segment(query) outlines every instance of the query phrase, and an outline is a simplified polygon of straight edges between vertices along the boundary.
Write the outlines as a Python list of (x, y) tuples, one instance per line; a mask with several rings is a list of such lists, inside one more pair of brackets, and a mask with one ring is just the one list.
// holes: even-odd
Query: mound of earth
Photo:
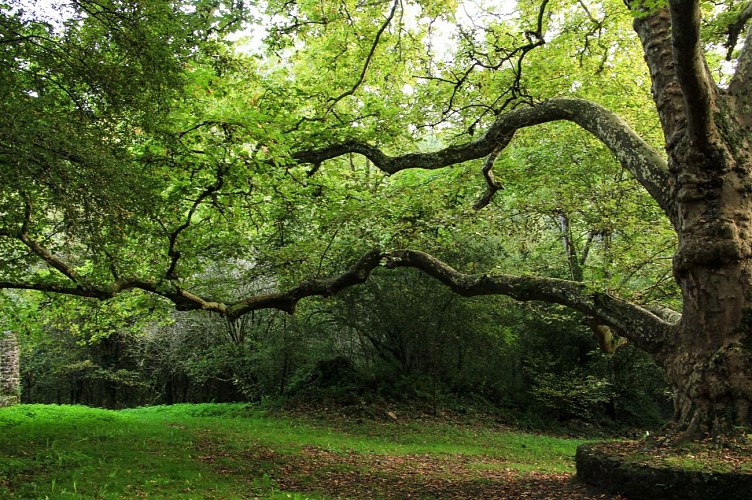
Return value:
[(650, 500), (705, 500), (720, 499), (731, 500), (752, 499), (752, 456), (749, 449), (718, 449), (709, 445), (695, 444), (685, 448), (675, 449), (657, 446), (644, 442), (613, 442), (611, 443), (585, 444), (578, 447), (576, 455), (577, 478), (584, 482), (630, 498)]

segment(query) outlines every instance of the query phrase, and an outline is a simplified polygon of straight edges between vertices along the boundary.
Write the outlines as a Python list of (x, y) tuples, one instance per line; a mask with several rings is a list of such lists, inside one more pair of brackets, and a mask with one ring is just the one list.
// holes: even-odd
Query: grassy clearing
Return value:
[(573, 471), (574, 448), (583, 441), (512, 432), (480, 425), (459, 425), (437, 422), (352, 423), (269, 415), (259, 408), (241, 404), (202, 404), (165, 406), (116, 411), (70, 406), (24, 405), (0, 409), (0, 498), (134, 498), (143, 496), (169, 498), (250, 498), (395, 497), (407, 495), (410, 491), (429, 492), (423, 496), (451, 497), (460, 487), (464, 493), (498, 486), (506, 480), (522, 480), (518, 487), (529, 487), (532, 481), (547, 477), (565, 481)]

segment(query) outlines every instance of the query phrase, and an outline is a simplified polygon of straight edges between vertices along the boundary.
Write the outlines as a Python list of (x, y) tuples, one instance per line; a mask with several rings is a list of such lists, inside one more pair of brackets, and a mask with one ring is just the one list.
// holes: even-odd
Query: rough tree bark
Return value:
[(15, 333), (10, 331), (0, 332), (0, 407), (12, 405), (19, 402), (20, 390), (19, 347)]
[[(700, 10), (698, 0), (671, 0), (665, 8), (645, 10), (640, 1), (625, 2), (635, 13), (634, 29), (641, 40), (653, 83), (653, 96), (663, 129), (668, 160), (667, 165), (619, 119), (591, 102), (559, 99), (502, 116), (483, 136), (461, 152), (491, 154), (493, 144), (507, 143), (516, 129), (552, 120), (570, 120), (587, 129), (607, 146), (659, 204), (677, 232), (679, 244), (673, 263), (674, 275), (683, 293), (683, 309), (680, 321), (654, 325), (653, 337), (609, 316), (602, 302), (593, 311), (569, 297), (559, 301), (555, 294), (542, 293), (546, 286), (537, 284), (541, 296), (516, 296), (521, 300), (534, 299), (564, 303), (591, 316), (596, 324), (610, 327), (652, 354), (665, 369), (675, 392), (677, 441), (711, 436), (720, 441), (736, 436), (752, 424), (752, 338), (752, 159), (749, 152), (752, 123), (752, 29), (748, 34), (728, 88), (719, 88), (710, 76), (700, 39)], [(299, 159), (315, 163), (340, 153), (338, 147), (364, 154), (388, 172), (437, 160), (417, 154), (388, 159), (362, 145), (346, 144), (300, 154)], [(449, 163), (461, 155), (458, 146), (436, 154)], [(416, 266), (441, 279), (438, 269), (420, 261)], [(744, 8), (739, 21), (749, 21), (749, 7)], [(456, 285), (443, 280), (461, 293), (469, 287)], [(498, 293), (515, 296), (514, 290), (498, 289)], [(620, 310), (629, 317), (637, 311)]]
[(698, 2), (672, 0), (670, 7), (635, 19), (635, 29), (641, 39), (653, 82), (653, 96), (661, 118), (668, 156), (670, 177), (669, 216), (678, 236), (679, 246), (673, 261), (674, 274), (683, 294), (682, 319), (670, 332), (666, 345), (656, 357), (666, 369), (675, 392), (677, 429), (688, 439), (710, 435), (719, 439), (733, 434), (737, 428), (750, 426), (752, 395), (752, 353), (750, 344), (752, 329), (752, 238), (750, 222), (752, 215), (750, 137), (749, 81), (751, 42), (748, 36), (736, 73), (728, 89), (721, 89), (711, 80), (700, 42), (700, 15)]

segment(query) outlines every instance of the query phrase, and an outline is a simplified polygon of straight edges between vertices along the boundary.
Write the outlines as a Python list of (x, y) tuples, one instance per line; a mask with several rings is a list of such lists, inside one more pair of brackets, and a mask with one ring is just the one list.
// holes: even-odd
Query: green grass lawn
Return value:
[[(326, 498), (333, 497), (398, 498), (412, 495), (438, 498), (482, 493), (491, 487), (536, 487), (532, 482), (549, 478), (567, 482), (574, 470), (573, 457), (580, 440), (519, 433), (482, 425), (462, 425), (436, 421), (374, 422), (357, 423), (270, 415), (258, 408), (242, 404), (202, 404), (152, 407), (115, 411), (76, 406), (22, 405), (0, 409), (0, 498), (255, 498)], [(538, 487), (559, 487), (543, 482)]]

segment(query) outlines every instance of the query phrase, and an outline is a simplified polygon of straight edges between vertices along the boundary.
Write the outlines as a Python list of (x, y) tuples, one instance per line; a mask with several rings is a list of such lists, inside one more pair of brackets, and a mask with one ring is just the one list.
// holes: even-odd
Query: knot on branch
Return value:
[(537, 46), (539, 45), (543, 45), (545, 42), (544, 38), (541, 32), (532, 30), (525, 30), (524, 34), (530, 44)]
[(387, 252), (382, 254), (382, 265), (388, 269), (394, 269), (398, 267), (404, 267), (407, 262), (406, 256), (403, 251), (395, 250), (396, 251)]

